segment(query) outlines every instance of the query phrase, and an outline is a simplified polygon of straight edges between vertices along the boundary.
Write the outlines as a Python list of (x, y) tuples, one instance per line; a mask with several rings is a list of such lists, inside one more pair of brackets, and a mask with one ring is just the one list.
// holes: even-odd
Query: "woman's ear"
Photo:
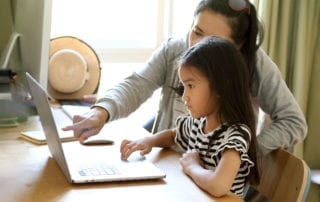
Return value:
[(240, 50), (245, 42), (245, 40), (243, 41), (239, 44), (236, 44), (237, 49)]

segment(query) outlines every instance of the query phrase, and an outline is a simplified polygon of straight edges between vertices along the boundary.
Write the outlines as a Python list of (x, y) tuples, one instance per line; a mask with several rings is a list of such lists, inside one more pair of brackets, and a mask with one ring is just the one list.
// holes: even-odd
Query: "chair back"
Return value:
[(263, 195), (269, 200), (275, 202), (303, 202), (306, 200), (310, 185), (311, 179), (310, 169), (303, 159), (301, 159), (286, 151), (282, 149), (278, 149), (265, 156), (262, 160), (261, 173), (260, 184), (255, 188), (259, 193)]

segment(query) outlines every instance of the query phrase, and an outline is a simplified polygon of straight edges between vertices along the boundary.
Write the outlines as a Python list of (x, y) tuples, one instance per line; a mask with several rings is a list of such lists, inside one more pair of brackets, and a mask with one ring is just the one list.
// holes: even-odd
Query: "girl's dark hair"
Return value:
[(248, 8), (240, 10), (234, 10), (230, 5), (230, 0), (202, 0), (198, 5), (194, 13), (195, 18), (199, 13), (205, 10), (209, 10), (222, 15), (226, 17), (228, 21), (230, 27), (232, 31), (232, 38), (237, 45), (241, 46), (240, 50), (247, 64), (249, 69), (250, 78), (250, 85), (251, 87), (253, 76), (255, 71), (256, 59), (256, 52), (259, 47), (262, 43), (263, 39), (263, 29), (262, 24), (258, 21), (256, 10), (253, 4), (252, 4), (247, 0), (243, 0), (248, 4)]
[(250, 91), (249, 78), (249, 74), (247, 66), (241, 54), (233, 43), (227, 41), (221, 38), (213, 37), (208, 37), (190, 48), (183, 54), (180, 60), (180, 68), (188, 68), (192, 67), (197, 69), (204, 76), (208, 78), (210, 88), (212, 92), (212, 95), (216, 95), (218, 102), (218, 107), (217, 111), (220, 122), (238, 126), (237, 128), (241, 130), (240, 124), (244, 124), (248, 126), (251, 131), (251, 138), (245, 135), (248, 133), (242, 132), (249, 143), (250, 141), (249, 152), (250, 159), (256, 164), (250, 173), (250, 182), (254, 184), (259, 182), (259, 176), (257, 159), (256, 120)]

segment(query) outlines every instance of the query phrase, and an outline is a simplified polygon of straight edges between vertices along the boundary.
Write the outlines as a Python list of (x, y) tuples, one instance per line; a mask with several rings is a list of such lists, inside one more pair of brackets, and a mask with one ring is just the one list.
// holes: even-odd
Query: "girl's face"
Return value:
[(216, 112), (217, 100), (215, 94), (214, 96), (210, 88), (208, 79), (204, 76), (202, 74), (198, 69), (192, 66), (181, 66), (179, 69), (179, 78), (184, 87), (184, 92), (182, 97), (188, 110), (190, 114), (193, 118), (198, 118), (206, 116), (207, 117), (211, 115), (215, 116)]
[(222, 38), (234, 43), (234, 42), (231, 36), (232, 32), (232, 31), (227, 21), (227, 18), (222, 15), (221, 15), (209, 10), (204, 10), (197, 15), (194, 19), (193, 25), (189, 33), (189, 37), (188, 42), (190, 47), (194, 45), (201, 40), (206, 37), (213, 36)]

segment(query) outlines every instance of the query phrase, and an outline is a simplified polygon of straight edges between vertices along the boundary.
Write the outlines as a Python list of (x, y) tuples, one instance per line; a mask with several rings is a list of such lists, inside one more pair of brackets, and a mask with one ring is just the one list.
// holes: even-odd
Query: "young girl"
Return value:
[(251, 183), (260, 182), (256, 162), (256, 151), (255, 116), (252, 106), (249, 83), (249, 73), (241, 54), (233, 44), (221, 38), (209, 37), (198, 43), (183, 54), (179, 64), (179, 79), (183, 86), (183, 99), (189, 114), (178, 117), (175, 129), (161, 131), (153, 136), (134, 141), (124, 140), (121, 145), (121, 158), (126, 160), (133, 151), (141, 150), (141, 156), (149, 153), (153, 147), (169, 147), (177, 143), (185, 152), (180, 161), (184, 172), (200, 187), (215, 197), (223, 196), (230, 191), (241, 197), (247, 180), (252, 180)]

